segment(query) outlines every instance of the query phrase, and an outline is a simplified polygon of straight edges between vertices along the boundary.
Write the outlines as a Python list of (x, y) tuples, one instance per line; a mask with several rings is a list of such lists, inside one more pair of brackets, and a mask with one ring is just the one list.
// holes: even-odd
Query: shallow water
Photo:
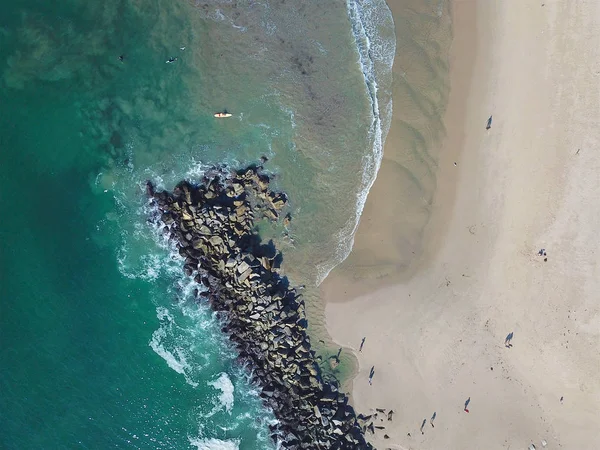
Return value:
[[(238, 2), (185, 2), (110, 0), (100, 3), (71, 0), (52, 7), (26, 0), (5, 4), (0, 19), (0, 207), (4, 212), (0, 234), (1, 307), (0, 328), (0, 448), (130, 448), (270, 449), (267, 424), (274, 419), (261, 405), (210, 310), (189, 300), (190, 283), (181, 275), (181, 264), (147, 224), (142, 184), (149, 178), (169, 189), (183, 178), (199, 179), (207, 166), (224, 163), (236, 167), (270, 157), (265, 169), (276, 175), (276, 184), (290, 195), (293, 220), (288, 233), (261, 223), (262, 237), (274, 239), (285, 255), (285, 267), (295, 283), (314, 285), (347, 254), (362, 202), (376, 172), (391, 110), (389, 87), (395, 33), (384, 2)], [(226, 109), (235, 115), (229, 120), (215, 120), (212, 113)], [(174, 64), (164, 64), (169, 57), (178, 57)]]

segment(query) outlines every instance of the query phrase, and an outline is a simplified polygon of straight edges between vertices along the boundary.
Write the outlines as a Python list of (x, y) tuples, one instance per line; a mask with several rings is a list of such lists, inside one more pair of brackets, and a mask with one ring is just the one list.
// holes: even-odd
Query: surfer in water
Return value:
[(171, 57), (165, 62), (168, 63), (172, 63), (176, 61), (177, 61), (178, 58), (176, 57)]

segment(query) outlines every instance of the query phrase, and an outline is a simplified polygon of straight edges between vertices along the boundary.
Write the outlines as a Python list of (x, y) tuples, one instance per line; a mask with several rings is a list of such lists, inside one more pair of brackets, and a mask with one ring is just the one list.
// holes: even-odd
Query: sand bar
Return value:
[[(449, 134), (440, 157), (435, 200), (424, 240), (426, 247), (408, 280), (381, 283), (386, 287), (367, 294), (342, 273), (332, 273), (334, 289), (325, 289), (327, 321), (331, 335), (338, 343), (358, 350), (362, 336), (367, 336), (363, 351), (358, 354), (360, 369), (354, 383), (353, 400), (358, 412), (369, 413), (376, 408), (394, 409), (393, 422), (379, 414), (374, 442), (379, 449), (441, 449), (524, 448), (533, 443), (540, 449), (544, 440), (549, 448), (598, 448), (600, 444), (600, 303), (597, 298), (600, 287), (598, 268), (600, 213), (597, 205), (600, 191), (599, 120), (600, 96), (600, 2), (487, 1), (457, 0), (454, 4), (455, 37), (451, 54), (451, 91), (446, 122)], [(504, 346), (505, 336), (514, 332), (511, 349)], [(494, 114), (491, 130), (484, 129), (489, 114)], [(367, 380), (372, 366), (375, 370), (372, 387)], [(469, 413), (463, 411), (465, 401), (470, 398)], [(428, 422), (435, 411), (435, 428)], [(545, 248), (547, 261), (537, 251)], [(418, 429), (425, 418), (424, 435)]]

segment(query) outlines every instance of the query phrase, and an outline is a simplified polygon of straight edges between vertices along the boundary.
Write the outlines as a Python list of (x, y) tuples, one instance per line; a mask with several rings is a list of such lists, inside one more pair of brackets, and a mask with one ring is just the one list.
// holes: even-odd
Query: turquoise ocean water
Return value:
[[(347, 255), (360, 211), (377, 170), (391, 111), (390, 83), (395, 41), (392, 19), (384, 1), (222, 1), (108, 0), (101, 2), (69, 0), (53, 5), (24, 0), (4, 4), (0, 13), (0, 344), (0, 449), (129, 448), (272, 449), (267, 426), (275, 419), (263, 407), (209, 309), (190, 300), (191, 285), (181, 274), (181, 264), (147, 224), (143, 183), (148, 178), (169, 189), (183, 178), (198, 179), (210, 165), (225, 164), (236, 167), (268, 157), (265, 169), (276, 176), (275, 184), (290, 195), (293, 219), (289, 233), (263, 226), (260, 231), (283, 249), (286, 269), (294, 283), (315, 285)], [(212, 113), (226, 108), (235, 115), (229, 120), (215, 120)], [(174, 64), (164, 64), (169, 57), (178, 57)]]

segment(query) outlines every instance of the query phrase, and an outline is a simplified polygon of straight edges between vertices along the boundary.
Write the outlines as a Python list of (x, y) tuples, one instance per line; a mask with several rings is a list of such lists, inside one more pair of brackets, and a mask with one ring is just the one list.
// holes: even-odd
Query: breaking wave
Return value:
[(220, 391), (219, 400), (221, 404), (216, 407), (219, 408), (224, 407), (227, 412), (230, 414), (234, 404), (234, 386), (229, 376), (225, 373), (221, 373), (218, 379), (214, 381), (208, 383), (208, 385)]
[(239, 450), (239, 442), (235, 440), (228, 440), (226, 441), (218, 439), (210, 439), (190, 438), (189, 440), (191, 445), (194, 446), (199, 450)]

